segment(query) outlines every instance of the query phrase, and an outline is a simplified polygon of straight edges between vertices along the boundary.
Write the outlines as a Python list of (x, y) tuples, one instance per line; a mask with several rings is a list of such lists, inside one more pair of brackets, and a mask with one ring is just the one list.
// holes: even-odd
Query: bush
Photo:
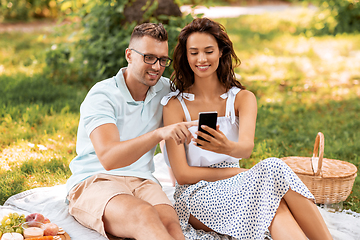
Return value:
[(331, 1), (329, 2), (330, 6), (330, 9), (335, 10), (338, 12), (336, 18), (338, 22), (337, 26), (335, 28), (335, 32), (344, 33), (360, 32), (360, 3), (359, 1), (351, 0), (343, 1), (338, 0), (336, 1)]
[(0, 16), (4, 16), (0, 20), (28, 20), (31, 18), (54, 18), (58, 16), (59, 12), (59, 8), (57, 2), (54, 0), (0, 0)]
[[(48, 65), (47, 73), (58, 82), (69, 82), (71, 79), (71, 84), (81, 84), (90, 87), (94, 82), (114, 76), (120, 68), (126, 66), (125, 51), (128, 45), (133, 28), (140, 23), (146, 22), (163, 23), (169, 34), (169, 50), (175, 47), (180, 30), (188, 23), (192, 21), (191, 15), (184, 17), (180, 17), (161, 15), (155, 15), (157, 9), (159, 0), (153, 1), (147, 1), (147, 5), (141, 8), (144, 12), (140, 21), (136, 21), (128, 22), (125, 16), (125, 9), (131, 1), (112, 1), (102, 0), (100, 1), (91, 1), (79, 13), (82, 18), (82, 22), (84, 30), (79, 33), (79, 41), (71, 46), (63, 44), (57, 46), (57, 49), (48, 51), (46, 60)], [(168, 67), (163, 75), (169, 77), (172, 69)]]
[(88, 0), (0, 0), (0, 21), (11, 21), (15, 20), (28, 21), (35, 18), (52, 18), (54, 19), (64, 15), (79, 11)]
[(74, 43), (62, 43), (60, 44), (54, 44), (51, 48), (47, 49), (45, 53), (46, 57), (46, 66), (44, 70), (45, 75), (55, 84), (60, 84), (77, 85), (78, 87), (91, 85), (93, 83), (91, 75), (93, 73), (89, 69), (88, 60), (84, 59), (80, 52), (81, 47), (79, 46), (78, 52)]
[(355, 0), (315, 0), (314, 2), (318, 4), (320, 8), (319, 12), (312, 20), (310, 29), (308, 30), (311, 35), (323, 35), (328, 34), (335, 35), (338, 33), (355, 33), (360, 31), (360, 2)]

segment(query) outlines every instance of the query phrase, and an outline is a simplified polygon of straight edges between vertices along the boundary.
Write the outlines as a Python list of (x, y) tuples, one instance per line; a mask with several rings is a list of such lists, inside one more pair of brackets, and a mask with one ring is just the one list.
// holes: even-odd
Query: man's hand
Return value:
[(180, 144), (184, 144), (184, 143), (188, 144), (191, 142), (192, 136), (191, 132), (188, 129), (189, 127), (198, 125), (197, 124), (197, 122), (192, 121), (190, 122), (182, 122), (174, 124), (169, 125), (158, 129), (158, 131), (160, 135), (163, 140), (168, 140), (173, 139), (178, 145)]

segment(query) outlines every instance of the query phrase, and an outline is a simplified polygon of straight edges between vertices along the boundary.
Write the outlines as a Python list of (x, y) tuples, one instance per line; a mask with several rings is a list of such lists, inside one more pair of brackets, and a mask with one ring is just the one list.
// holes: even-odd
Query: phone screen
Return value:
[[(211, 134), (200, 127), (201, 125), (205, 125), (210, 127), (216, 130), (217, 119), (217, 115), (218, 115), (216, 111), (212, 112), (200, 112), (199, 115), (198, 131), (200, 131), (212, 136)], [(199, 136), (198, 135), (198, 139), (206, 141), (205, 139)], [(200, 146), (202, 145), (200, 144), (196, 144)]]

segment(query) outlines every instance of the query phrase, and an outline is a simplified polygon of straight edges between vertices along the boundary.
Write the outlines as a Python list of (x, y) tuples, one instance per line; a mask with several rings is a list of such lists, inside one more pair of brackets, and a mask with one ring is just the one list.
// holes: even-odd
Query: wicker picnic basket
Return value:
[(302, 157), (294, 156), (281, 158), (291, 168), (308, 188), (315, 198), (316, 203), (323, 204), (328, 204), (337, 203), (345, 200), (351, 192), (357, 174), (357, 170), (356, 166), (348, 162), (337, 160), (323, 158), (324, 152), (324, 137), (323, 133), (319, 132), (316, 137), (314, 146), (313, 157)]

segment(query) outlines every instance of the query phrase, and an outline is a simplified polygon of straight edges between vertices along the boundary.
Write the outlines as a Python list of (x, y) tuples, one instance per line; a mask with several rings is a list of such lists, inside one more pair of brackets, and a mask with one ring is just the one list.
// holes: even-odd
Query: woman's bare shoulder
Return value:
[(176, 97), (172, 97), (164, 107), (164, 108), (169, 109), (177, 109), (181, 108), (181, 106), (180, 102)]
[(180, 101), (175, 97), (172, 97), (164, 107), (163, 109), (164, 115), (171, 116), (175, 116), (175, 115), (179, 117), (180, 116), (182, 117), (184, 115)]
[(179, 101), (176, 97), (172, 97), (164, 107), (163, 110), (164, 123), (167, 124), (175, 123), (180, 121), (184, 121), (185, 117), (185, 115), (180, 102)]
[(241, 92), (240, 90), (236, 96), (236, 100), (242, 100), (240, 101), (249, 100), (255, 100), (256, 102), (256, 98), (254, 93), (248, 90), (241, 90)]
[(257, 108), (257, 102), (256, 97), (254, 93), (248, 90), (241, 90), (236, 96), (235, 100), (235, 104), (234, 104), (236, 109), (246, 108), (250, 107), (251, 109), (252, 107)]

